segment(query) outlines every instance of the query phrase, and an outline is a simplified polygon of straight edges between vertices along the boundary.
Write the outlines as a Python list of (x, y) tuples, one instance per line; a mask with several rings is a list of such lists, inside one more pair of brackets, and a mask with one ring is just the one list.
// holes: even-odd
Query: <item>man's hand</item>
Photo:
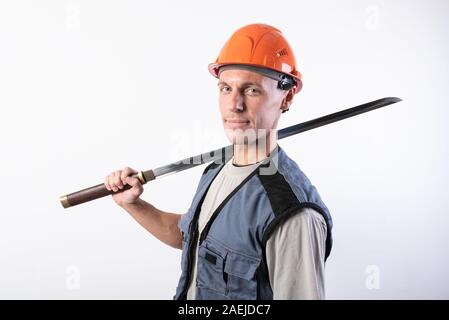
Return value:
[(134, 204), (138, 200), (144, 189), (138, 178), (129, 177), (133, 174), (138, 172), (130, 167), (126, 167), (122, 170), (118, 170), (113, 172), (106, 177), (104, 183), (106, 188), (115, 192), (121, 190), (128, 184), (132, 187), (127, 190), (121, 192), (115, 193), (112, 196), (113, 200), (120, 206), (130, 204)]

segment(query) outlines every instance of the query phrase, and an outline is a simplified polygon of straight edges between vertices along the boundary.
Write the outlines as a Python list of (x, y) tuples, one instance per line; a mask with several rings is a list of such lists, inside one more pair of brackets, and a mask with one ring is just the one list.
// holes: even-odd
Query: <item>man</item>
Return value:
[(289, 158), (276, 142), (276, 128), (281, 114), (289, 109), (295, 95), (302, 87), (301, 74), (297, 71), (295, 59), (289, 44), (278, 29), (264, 24), (252, 24), (237, 30), (226, 43), (215, 63), (209, 64), (209, 70), (218, 80), (220, 113), (226, 134), (235, 149), (232, 158), (210, 165), (205, 169), (188, 212), (182, 215), (162, 211), (139, 198), (144, 190), (138, 179), (129, 177), (135, 170), (128, 167), (108, 175), (104, 181), (108, 190), (119, 191), (126, 184), (132, 185), (131, 189), (113, 194), (114, 201), (132, 215), (139, 223), (160, 240), (171, 246), (182, 250), (181, 266), (182, 272), (174, 299), (324, 299), (324, 264), (332, 245), (331, 234), (332, 222), (329, 212), (315, 188), (293, 160)]

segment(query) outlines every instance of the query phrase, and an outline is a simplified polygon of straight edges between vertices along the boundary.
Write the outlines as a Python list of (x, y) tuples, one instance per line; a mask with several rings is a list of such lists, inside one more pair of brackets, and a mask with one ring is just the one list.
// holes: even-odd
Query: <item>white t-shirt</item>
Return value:
[[(266, 246), (266, 256), (270, 282), (273, 292), (273, 299), (324, 299), (325, 295), (324, 284), (324, 266), (326, 231), (327, 227), (324, 219), (321, 214), (310, 208), (305, 208), (291, 218), (288, 219), (276, 228), (268, 240)], [(235, 166), (232, 158), (225, 165), (212, 182), (202, 204), (198, 222), (199, 233), (201, 233), (215, 210), (224, 200), (261, 162), (244, 166)], [(194, 248), (195, 250), (191, 280), (187, 293), (187, 300), (195, 300), (195, 287), (197, 272), (197, 262), (199, 238)]]

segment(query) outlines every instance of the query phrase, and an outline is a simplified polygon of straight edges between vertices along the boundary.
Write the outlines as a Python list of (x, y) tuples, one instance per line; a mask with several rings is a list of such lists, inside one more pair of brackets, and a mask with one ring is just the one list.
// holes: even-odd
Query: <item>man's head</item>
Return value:
[[(228, 68), (220, 72), (218, 85), (219, 93), (219, 105), (223, 123), (227, 136), (231, 143), (236, 144), (250, 143), (255, 139), (257, 134), (267, 135), (271, 129), (276, 129), (281, 113), (289, 109), (297, 89), (296, 85), (287, 90), (278, 88), (278, 82), (266, 76), (256, 72), (238, 68)], [(246, 139), (242, 139), (245, 135)]]
[[(224, 127), (230, 141), (235, 144), (249, 143), (256, 138), (248, 135), (261, 133), (256, 130), (266, 130), (275, 129), (281, 113), (288, 110), (296, 93), (300, 91), (302, 87), (301, 74), (297, 71), (295, 58), (289, 44), (278, 29), (264, 24), (253, 24), (238, 29), (225, 44), (215, 62), (209, 65), (209, 71), (219, 79), (219, 103)], [(247, 136), (244, 141), (241, 136)]]

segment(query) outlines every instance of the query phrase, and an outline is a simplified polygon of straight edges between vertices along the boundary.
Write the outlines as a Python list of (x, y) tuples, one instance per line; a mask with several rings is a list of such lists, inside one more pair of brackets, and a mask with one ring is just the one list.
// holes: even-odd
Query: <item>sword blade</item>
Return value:
[[(400, 98), (394, 97), (387, 97), (360, 105), (317, 118), (308, 121), (284, 128), (278, 131), (278, 139), (283, 139), (290, 136), (316, 128), (351, 117), (390, 105), (402, 101)], [(181, 160), (176, 162), (143, 172), (144, 175), (149, 174), (153, 174), (155, 178), (179, 172), (206, 163), (219, 160), (229, 160), (233, 155), (233, 148), (231, 144), (227, 146), (214, 150)]]

